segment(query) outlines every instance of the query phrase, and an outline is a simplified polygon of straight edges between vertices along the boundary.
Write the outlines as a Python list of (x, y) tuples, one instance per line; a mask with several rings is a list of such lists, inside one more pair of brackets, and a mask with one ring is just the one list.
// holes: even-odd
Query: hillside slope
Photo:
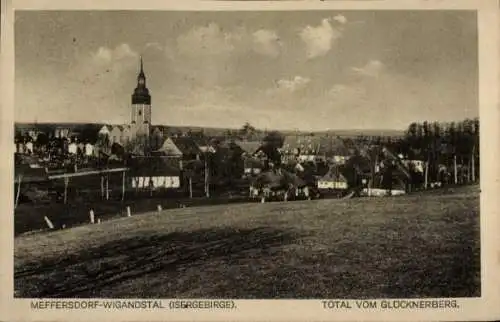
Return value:
[(23, 236), (15, 239), (15, 288), (20, 296), (41, 297), (130, 297), (293, 298), (454, 297), (480, 296), (479, 221), (479, 201), (477, 187), (463, 187), (451, 192), (376, 199), (327, 200), (279, 203), (232, 205), (178, 209), (109, 221), (98, 225), (80, 227), (46, 234)]

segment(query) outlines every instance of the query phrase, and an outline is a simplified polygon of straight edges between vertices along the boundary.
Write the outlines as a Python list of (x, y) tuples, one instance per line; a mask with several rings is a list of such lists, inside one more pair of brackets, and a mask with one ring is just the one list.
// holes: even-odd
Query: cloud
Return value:
[(341, 24), (343, 24), (347, 23), (347, 20), (345, 16), (339, 14), (339, 15), (334, 16), (333, 19), (334, 20)]
[(224, 57), (228, 57), (229, 55), (246, 54), (251, 51), (264, 56), (271, 57), (276, 57), (280, 54), (282, 45), (279, 36), (276, 31), (267, 29), (260, 29), (255, 31), (249, 30), (244, 27), (239, 27), (229, 30), (225, 30), (217, 24), (212, 22), (205, 26), (198, 26), (179, 36), (176, 41), (176, 46), (178, 54), (193, 58), (197, 58), (201, 56)]
[(345, 16), (342, 20), (341, 16), (337, 16), (333, 18), (327, 18), (323, 19), (320, 25), (315, 27), (308, 25), (301, 30), (299, 34), (300, 37), (306, 46), (306, 53), (308, 58), (310, 59), (322, 56), (329, 52), (333, 45), (335, 40), (341, 37), (342, 34), (341, 29), (332, 26), (332, 21), (346, 21)]
[(353, 67), (352, 69), (355, 73), (366, 76), (373, 77), (378, 77), (383, 69), (384, 67), (383, 63), (377, 60), (370, 60), (367, 64), (362, 67)]
[(145, 47), (147, 49), (151, 48), (156, 50), (163, 51), (164, 48), (163, 47), (160, 43), (156, 42), (148, 42)]
[(123, 43), (119, 45), (113, 49), (106, 47), (99, 47), (96, 51), (91, 53), (91, 58), (92, 66), (88, 66), (88, 65), (85, 61), (83, 66), (87, 71), (94, 72), (94, 68), (96, 72), (103, 71), (111, 69), (116, 70), (120, 70), (129, 65), (133, 62), (137, 65), (139, 54), (133, 50), (128, 44)]
[(94, 59), (98, 62), (107, 62), (111, 61), (112, 57), (112, 51), (109, 49), (105, 47), (100, 47), (97, 51), (93, 56)]
[(206, 26), (196, 27), (192, 29), (188, 32), (179, 36), (177, 39), (177, 48), (180, 54), (191, 56), (208, 55), (218, 55), (230, 53), (236, 49), (234, 42), (239, 37), (229, 32), (224, 32), (222, 28), (215, 23), (211, 23)]
[(252, 34), (254, 46), (253, 47), (255, 52), (263, 55), (272, 57), (276, 57), (280, 54), (281, 48), (281, 44), (280, 39), (276, 32), (272, 30), (260, 29)]
[(290, 80), (286, 79), (281, 79), (276, 82), (278, 89), (283, 89), (287, 91), (294, 92), (295, 92), (307, 86), (308, 83), (310, 83), (311, 79), (306, 77), (299, 76), (295, 76), (294, 78)]

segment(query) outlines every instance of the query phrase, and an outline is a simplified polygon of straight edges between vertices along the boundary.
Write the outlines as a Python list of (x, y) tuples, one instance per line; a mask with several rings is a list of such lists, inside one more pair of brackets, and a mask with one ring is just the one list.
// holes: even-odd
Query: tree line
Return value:
[(359, 137), (355, 139), (359, 143), (381, 144), (386, 146), (396, 153), (403, 155), (405, 159), (414, 160), (420, 160), (425, 162), (427, 167), (426, 171), (430, 180), (438, 179), (439, 173), (446, 168), (448, 173), (452, 173), (454, 177), (452, 181), (465, 182), (476, 181), (479, 177), (479, 141), (480, 125), (478, 117), (455, 122), (414, 122), (409, 125), (402, 137)]

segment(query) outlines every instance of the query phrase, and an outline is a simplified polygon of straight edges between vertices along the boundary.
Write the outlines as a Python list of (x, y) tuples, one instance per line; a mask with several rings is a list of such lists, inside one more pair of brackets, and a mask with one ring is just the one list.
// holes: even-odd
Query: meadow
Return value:
[(97, 224), (15, 237), (14, 243), (14, 283), (17, 297), (52, 297), (77, 298), (86, 297), (119, 298), (229, 298), (249, 299), (262, 298), (276, 299), (295, 298), (382, 298), (445, 297), (480, 297), (480, 255), (479, 186), (464, 186), (395, 197), (339, 199), (324, 199), (309, 201), (234, 204), (170, 209), (114, 219)]

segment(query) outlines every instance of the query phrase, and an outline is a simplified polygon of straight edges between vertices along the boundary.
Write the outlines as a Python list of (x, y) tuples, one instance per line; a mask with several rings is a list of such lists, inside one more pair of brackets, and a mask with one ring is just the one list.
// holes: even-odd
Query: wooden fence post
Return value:
[(67, 193), (69, 181), (69, 177), (65, 177), (64, 180), (64, 204), (68, 203), (67, 202)]
[(458, 156), (454, 155), (454, 183), (457, 184), (458, 184), (458, 180), (457, 163), (457, 157)]
[(122, 201), (124, 200), (125, 194), (125, 171), (123, 171), (122, 178)]
[(190, 176), (189, 179), (189, 190), (190, 198), (193, 198), (192, 181), (192, 179)]
[(91, 209), (89, 212), (90, 223), (93, 224), (95, 223), (95, 215), (93, 210)]
[(476, 182), (476, 178), (475, 165), (475, 146), (474, 144), (473, 150), (471, 163), (472, 177), (472, 181), (475, 182)]
[(109, 174), (107, 174), (106, 179), (106, 200), (109, 200)]
[(22, 175), (19, 175), (18, 178), (18, 188), (16, 194), (15, 204), (15, 208), (17, 208), (19, 202), (21, 187)]
[(44, 219), (50, 229), (54, 229), (54, 225), (53, 224), (47, 216), (44, 216)]
[(100, 180), (101, 178), (101, 199), (104, 199), (104, 177), (101, 173)]
[(428, 160), (425, 164), (424, 175), (424, 189), (427, 189), (428, 187), (428, 177), (429, 167), (429, 163)]
[(208, 151), (206, 154), (205, 152), (205, 193), (207, 198), (211, 197), (210, 196), (209, 176), (208, 160), (207, 160), (209, 153), (208, 155)]

